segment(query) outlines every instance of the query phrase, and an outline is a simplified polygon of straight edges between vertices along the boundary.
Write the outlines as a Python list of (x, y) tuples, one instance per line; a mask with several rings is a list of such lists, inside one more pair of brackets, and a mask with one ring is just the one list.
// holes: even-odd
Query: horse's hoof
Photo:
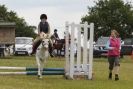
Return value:
[(42, 76), (40, 75), (38, 75), (38, 79), (42, 79)]
[(54, 55), (52, 54), (49, 55), (52, 57), (54, 57)]

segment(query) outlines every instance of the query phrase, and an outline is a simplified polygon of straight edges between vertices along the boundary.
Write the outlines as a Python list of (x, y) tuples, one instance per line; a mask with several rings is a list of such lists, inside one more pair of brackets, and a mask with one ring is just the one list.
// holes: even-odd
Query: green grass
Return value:
[[(126, 57), (123, 59), (121, 59), (120, 75), (120, 79), (119, 81), (109, 80), (107, 79), (108, 75), (108, 67), (107, 58), (96, 58), (94, 62), (94, 79), (92, 80), (67, 80), (62, 76), (44, 76), (42, 80), (38, 80), (37, 76), (16, 75), (0, 76), (0, 89), (133, 89), (132, 87), (133, 79), (133, 60), (130, 59), (130, 57)], [(36, 62), (34, 57), (30, 57), (16, 56), (18, 57), (14, 57), (11, 59), (0, 59), (0, 66), (29, 66), (34, 67), (36, 66)], [(47, 67), (64, 67), (65, 61), (64, 63), (64, 58), (49, 58), (48, 62), (46, 66)]]

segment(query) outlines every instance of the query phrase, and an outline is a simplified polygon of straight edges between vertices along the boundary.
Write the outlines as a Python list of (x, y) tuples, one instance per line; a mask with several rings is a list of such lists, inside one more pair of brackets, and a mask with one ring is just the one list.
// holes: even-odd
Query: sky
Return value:
[[(4, 0), (0, 0), (0, 4), (5, 4), (9, 11), (12, 10), (16, 12), (19, 17), (23, 17), (28, 24), (29, 25), (39, 26), (38, 25), (38, 24), (40, 21), (40, 15), (43, 13), (47, 14), (48, 18), (48, 21), (50, 25), (51, 29), (51, 34), (53, 33), (54, 29), (58, 29), (58, 31), (60, 38), (62, 38), (64, 33), (65, 26), (65, 22), (68, 21), (69, 23), (76, 22), (74, 23), (79, 23), (81, 22), (81, 18), (86, 15), (88, 11), (87, 7), (90, 6), (94, 6), (94, 0)], [(130, 0), (127, 0), (124, 1), (129, 1)], [(95, 0), (96, 1), (98, 0)]]
[[(71, 23), (73, 22), (78, 23), (82, 22), (81, 21), (81, 17), (85, 16), (86, 15), (88, 10), (87, 11), (87, 6), (90, 5), (90, 6), (94, 4), (93, 1), (94, 0), (0, 0), (0, 4), (5, 4), (5, 6), (9, 9), (7, 10), (12, 10), (16, 12), (17, 13), (19, 17), (23, 17), (28, 24), (29, 25), (39, 26), (38, 25), (38, 24), (40, 21), (40, 15), (43, 13), (47, 14), (48, 18), (48, 21), (50, 25), (51, 29), (51, 33), (53, 33), (54, 29), (58, 29), (58, 33), (61, 34), (65, 33), (64, 32), (65, 26), (65, 22), (67, 21)], [(63, 35), (61, 35), (59, 36), (63, 37)]]

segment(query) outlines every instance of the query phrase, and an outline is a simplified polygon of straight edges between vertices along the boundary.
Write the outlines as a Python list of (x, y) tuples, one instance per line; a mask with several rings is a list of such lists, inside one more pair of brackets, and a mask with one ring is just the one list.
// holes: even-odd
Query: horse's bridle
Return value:
[(48, 41), (48, 43), (44, 43), (43, 38), (41, 43), (43, 47), (45, 47), (45, 45), (49, 45), (50, 41), (47, 37)]

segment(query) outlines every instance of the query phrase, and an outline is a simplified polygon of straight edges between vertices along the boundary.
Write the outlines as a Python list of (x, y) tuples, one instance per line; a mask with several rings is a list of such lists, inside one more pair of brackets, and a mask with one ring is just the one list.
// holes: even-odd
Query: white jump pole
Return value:
[(83, 43), (84, 41), (83, 48), (83, 69), (86, 73), (84, 74), (87, 74), (87, 70), (86, 72), (87, 68), (87, 61), (88, 57), (87, 59), (88, 51), (88, 47), (87, 46), (88, 42), (87, 44), (88, 38), (88, 23), (86, 21), (83, 27), (84, 29), (84, 36)]
[(76, 40), (78, 40), (77, 45), (77, 71), (80, 72), (81, 60), (81, 26), (79, 24), (77, 28), (78, 32), (78, 37), (77, 35), (78, 39)]
[[(0, 71), (0, 75), (37, 75), (38, 74), (37, 69), (38, 71), (38, 68), (30, 67), (14, 67), (4, 66), (0, 66), (0, 70), (4, 70), (5, 71)], [(64, 68), (43, 68), (43, 70), (42, 74), (45, 75), (64, 75), (65, 73)], [(8, 72), (10, 70), (17, 70), (14, 72), (10, 72), (12, 71)]]
[(89, 74), (88, 78), (91, 79), (92, 79), (92, 73), (93, 69), (92, 71), (93, 65), (93, 38), (94, 34), (93, 36), (94, 32), (94, 23), (91, 23), (90, 26), (90, 40), (89, 45), (90, 43), (89, 52), (89, 66), (90, 64), (89, 69)]
[(10, 70), (26, 70), (26, 67), (12, 67), (4, 66), (0, 66), (0, 70), (7, 70), (5, 69)]
[[(32, 71), (22, 72), (18, 71), (20, 72), (0, 72), (0, 75), (37, 75), (39, 73), (36, 71)], [(64, 72), (62, 71), (44, 71), (43, 70), (42, 75), (64, 75)]]
[(66, 26), (65, 37), (65, 53), (66, 61), (65, 70), (66, 74), (64, 75), (68, 76), (70, 73), (70, 66), (69, 62), (70, 64), (69, 51), (69, 38), (70, 40), (69, 35), (69, 25), (67, 21), (65, 25)]
[(28, 73), (26, 72), (0, 72), (0, 75), (26, 75)]
[(75, 24), (73, 22), (71, 25), (71, 38), (70, 51), (70, 60), (71, 58), (70, 63), (70, 78), (74, 79), (73, 78), (74, 70), (74, 55), (75, 57), (74, 52), (74, 48), (73, 50), (74, 46), (74, 40), (75, 36), (74, 38), (75, 28)]

